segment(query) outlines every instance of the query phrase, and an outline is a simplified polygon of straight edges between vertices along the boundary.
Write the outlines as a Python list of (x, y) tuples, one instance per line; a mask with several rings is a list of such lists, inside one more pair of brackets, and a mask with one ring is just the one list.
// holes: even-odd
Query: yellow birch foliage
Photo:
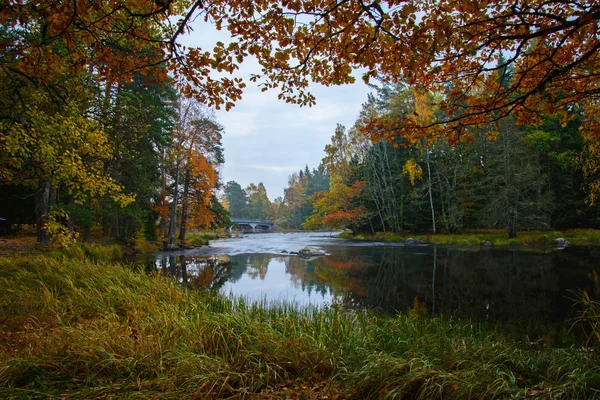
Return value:
[(111, 158), (111, 146), (106, 135), (100, 128), (96, 122), (86, 117), (77, 107), (67, 106), (60, 112), (48, 112), (43, 106), (47, 104), (46, 94), (38, 93), (32, 97), (37, 101), (27, 112), (21, 123), (0, 122), (0, 181), (8, 183), (17, 183), (35, 186), (40, 179), (49, 181), (53, 187), (64, 186), (78, 203), (88, 196), (95, 197), (109, 194), (123, 207), (134, 199), (122, 193), (122, 188), (109, 176), (105, 174), (103, 161)]
[(411, 185), (415, 185), (416, 180), (422, 179), (423, 171), (420, 165), (412, 158), (405, 163), (402, 170), (403, 174), (408, 175)]

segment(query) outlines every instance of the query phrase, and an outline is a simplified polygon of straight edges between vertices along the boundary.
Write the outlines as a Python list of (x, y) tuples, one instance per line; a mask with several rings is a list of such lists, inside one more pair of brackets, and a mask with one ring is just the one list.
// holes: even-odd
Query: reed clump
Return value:
[(225, 237), (229, 237), (229, 235), (222, 232), (192, 232), (188, 234), (186, 240), (186, 244), (192, 246), (201, 246), (208, 245), (210, 240), (214, 240)]
[(551, 348), (520, 341), (490, 328), (457, 320), (408, 315), (385, 317), (333, 307), (322, 310), (311, 308), (298, 309), (287, 303), (272, 304), (227, 298), (207, 292), (186, 289), (164, 276), (142, 274), (120, 264), (73, 251), (34, 256), (0, 258), (0, 299), (2, 344), (0, 354), (0, 398), (50, 397), (73, 398), (314, 398), (321, 396), (352, 398), (592, 398), (600, 393), (600, 371), (597, 353), (583, 347)]

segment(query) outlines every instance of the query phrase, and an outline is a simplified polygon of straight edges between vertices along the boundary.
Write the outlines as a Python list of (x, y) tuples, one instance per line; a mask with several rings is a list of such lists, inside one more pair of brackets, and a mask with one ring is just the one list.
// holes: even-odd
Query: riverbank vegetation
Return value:
[(495, 229), (470, 229), (452, 234), (413, 234), (407, 233), (403, 235), (389, 232), (379, 232), (374, 234), (364, 233), (353, 234), (349, 232), (340, 233), (339, 237), (347, 239), (369, 241), (396, 242), (403, 242), (411, 238), (426, 243), (477, 246), (484, 244), (496, 246), (513, 245), (550, 246), (555, 246), (555, 240), (562, 238), (568, 241), (571, 245), (584, 246), (595, 246), (600, 245), (600, 231), (592, 229), (573, 229), (561, 231), (544, 231), (538, 230), (522, 231), (514, 238), (508, 237), (505, 230)]
[(198, 397), (242, 397), (279, 398), (283, 397), (376, 398), (391, 396), (427, 399), (437, 397), (468, 398), (516, 397), (555, 398), (583, 398), (596, 396), (600, 388), (600, 372), (594, 338), (587, 345), (568, 338), (557, 343), (540, 337), (535, 342), (499, 330), (490, 325), (420, 315), (418, 304), (412, 313), (388, 317), (362, 312), (348, 312), (337, 307), (299, 310), (286, 304), (248, 303), (242, 299), (231, 300), (203, 291), (191, 290), (164, 276), (148, 275), (113, 261), (116, 255), (112, 250), (74, 248), (37, 256), (0, 258), (0, 279), (4, 290), (0, 292), (2, 341), (0, 353), (0, 392), (2, 397), (59, 396), (66, 398), (127, 396), (131, 398)]

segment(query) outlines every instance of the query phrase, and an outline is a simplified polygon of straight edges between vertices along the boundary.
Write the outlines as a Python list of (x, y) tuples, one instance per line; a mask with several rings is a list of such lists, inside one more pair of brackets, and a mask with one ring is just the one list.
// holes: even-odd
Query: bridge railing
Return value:
[(274, 225), (272, 221), (266, 220), (249, 219), (235, 218), (231, 218), (231, 221), (235, 223), (260, 223)]

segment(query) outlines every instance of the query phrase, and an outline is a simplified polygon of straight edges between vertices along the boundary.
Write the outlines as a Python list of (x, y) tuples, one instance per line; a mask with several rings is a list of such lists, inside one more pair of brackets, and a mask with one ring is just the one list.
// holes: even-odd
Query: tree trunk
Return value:
[(442, 214), (442, 219), (444, 225), (445, 225), (447, 233), (452, 233), (451, 231), (450, 224), (449, 222), (450, 218), (446, 210), (445, 204), (447, 200), (448, 195), (449, 194), (445, 193), (444, 188), (442, 182), (442, 178), (441, 180), (439, 176), (440, 174), (438, 171), (437, 175), (438, 175), (437, 181), (438, 179), (438, 185), (440, 192), (440, 202)]
[(173, 191), (173, 197), (171, 209), (170, 221), (169, 234), (170, 238), (169, 243), (169, 247), (173, 248), (174, 247), (176, 232), (177, 209), (178, 197), (179, 173), (179, 166), (177, 165), (175, 173), (175, 179)]
[(38, 242), (46, 246), (49, 244), (49, 238), (45, 226), (45, 215), (49, 212), (50, 190), (50, 182), (41, 178), (38, 183), (38, 189), (36, 193), (35, 200), (36, 221), (37, 237)]
[[(68, 214), (67, 227), (69, 231), (71, 236), (71, 240), (74, 240), (75, 236), (75, 231), (76, 219), (73, 214), (73, 212), (72, 212)], [(75, 203), (73, 199), (71, 199), (70, 202), (71, 207), (73, 207)]]
[(182, 203), (181, 222), (179, 239), (183, 245), (185, 244), (185, 240), (187, 228), (188, 208), (188, 204), (189, 200), (188, 200), (190, 180), (190, 172), (188, 168), (186, 168), (184, 183), (184, 188), (182, 196)]
[(426, 161), (428, 173), (428, 186), (430, 205), (431, 208), (432, 222), (433, 233), (436, 233), (436, 226), (435, 213), (432, 194), (431, 172), (430, 166), (429, 153), (428, 149), (429, 148), (425, 147), (426, 157)]
[(508, 227), (508, 234), (509, 238), (516, 238), (516, 229), (515, 225), (511, 222)]

